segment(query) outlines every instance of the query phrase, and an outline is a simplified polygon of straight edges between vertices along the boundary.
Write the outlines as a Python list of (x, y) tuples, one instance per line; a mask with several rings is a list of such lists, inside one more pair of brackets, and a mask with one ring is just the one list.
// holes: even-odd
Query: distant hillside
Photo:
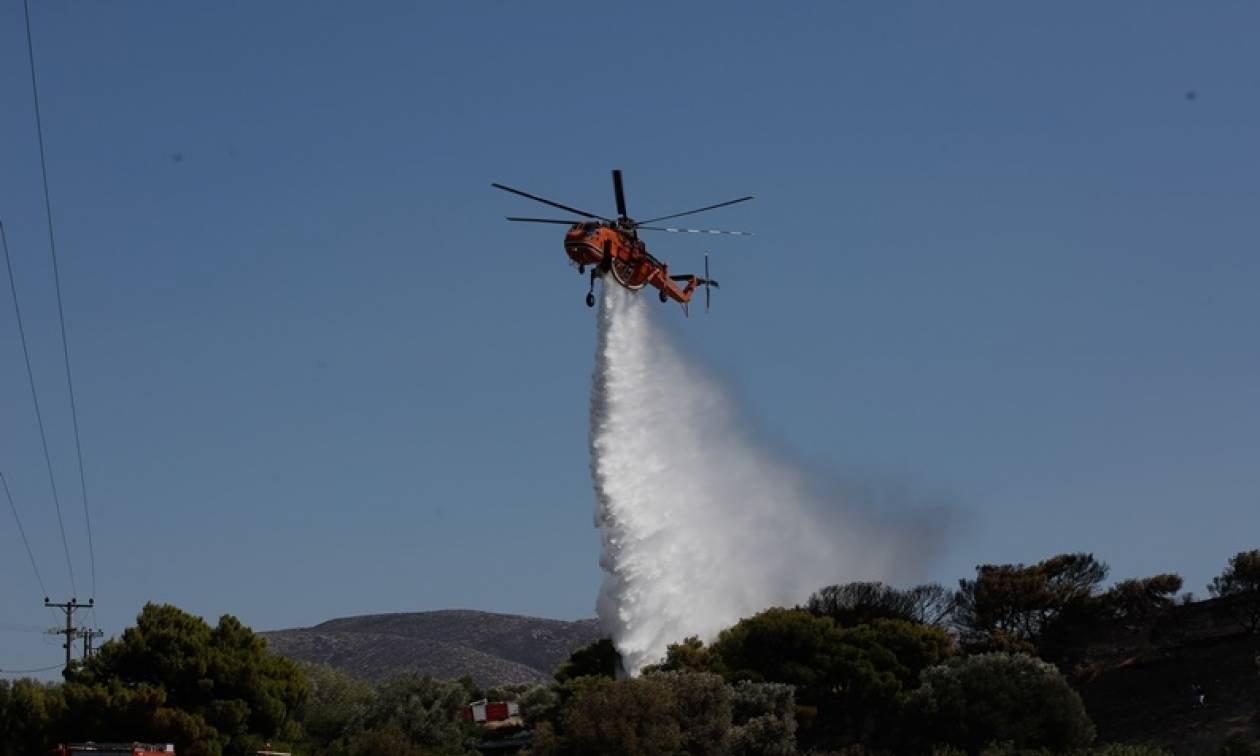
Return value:
[(601, 637), (597, 620), (564, 621), (466, 610), (447, 610), (427, 612), (371, 615), (329, 620), (313, 627), (262, 632), (272, 650), (296, 660), (331, 665), (368, 680), (380, 682), (407, 671), (445, 679), (469, 674), (481, 687), (513, 683), (551, 683), (553, 672), (573, 651)]

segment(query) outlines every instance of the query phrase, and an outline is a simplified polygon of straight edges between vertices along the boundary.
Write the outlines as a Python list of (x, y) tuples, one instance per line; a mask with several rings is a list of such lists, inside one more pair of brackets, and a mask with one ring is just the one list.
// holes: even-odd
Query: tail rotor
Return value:
[(706, 251), (704, 258), (704, 278), (701, 280), (705, 288), (705, 308), (707, 313), (709, 311), (711, 302), (711, 288), (720, 288), (718, 282), (710, 278), (709, 261), (709, 253)]

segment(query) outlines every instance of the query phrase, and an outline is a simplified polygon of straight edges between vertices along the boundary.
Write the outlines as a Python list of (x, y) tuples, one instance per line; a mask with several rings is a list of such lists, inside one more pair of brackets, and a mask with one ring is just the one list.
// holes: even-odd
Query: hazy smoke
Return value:
[(614, 285), (605, 287), (600, 311), (591, 411), (592, 470), (598, 502), (596, 522), (603, 538), (602, 566), (606, 573), (597, 610), (631, 674), (663, 657), (667, 645), (693, 634), (710, 641), (720, 630), (767, 607), (797, 604), (821, 586), (860, 579), (913, 580), (934, 552), (937, 538), (927, 521), (873, 516), (844, 494), (820, 494), (819, 481), (757, 440), (738, 418), (729, 392), (679, 350), (654, 320), (655, 297), (639, 296)]

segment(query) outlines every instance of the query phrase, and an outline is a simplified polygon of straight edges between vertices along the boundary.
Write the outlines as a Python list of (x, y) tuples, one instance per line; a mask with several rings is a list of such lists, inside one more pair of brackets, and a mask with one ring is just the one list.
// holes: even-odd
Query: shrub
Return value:
[(543, 686), (536, 686), (527, 690), (520, 695), (519, 702), (522, 714), (527, 723), (532, 726), (539, 723), (553, 721), (559, 713), (559, 696), (553, 689)]
[(678, 723), (682, 751), (688, 754), (716, 756), (725, 752), (725, 746), (732, 725), (733, 691), (720, 676), (711, 673), (663, 672), (650, 677), (651, 682), (668, 688), (675, 704), (674, 715)]
[(1094, 738), (1094, 728), (1077, 693), (1071, 689), (1055, 667), (1026, 655), (992, 652), (968, 657), (955, 658), (923, 671), (921, 686), (906, 697), (906, 712), (911, 731), (921, 733), (926, 742), (959, 747), (974, 751), (994, 742), (1008, 742), (1012, 748), (1078, 748), (1087, 745)]
[(796, 740), (795, 701), (792, 686), (778, 683), (760, 683), (741, 681), (733, 686), (733, 726), (729, 741), (729, 752), (734, 756), (755, 756), (761, 754), (768, 756), (796, 754)]
[(678, 753), (684, 738), (676, 715), (677, 706), (671, 686), (654, 676), (616, 681), (601, 677), (585, 676), (572, 682), (574, 694), (564, 707), (560, 753), (583, 754), (603, 754), (609, 756), (665, 755)]

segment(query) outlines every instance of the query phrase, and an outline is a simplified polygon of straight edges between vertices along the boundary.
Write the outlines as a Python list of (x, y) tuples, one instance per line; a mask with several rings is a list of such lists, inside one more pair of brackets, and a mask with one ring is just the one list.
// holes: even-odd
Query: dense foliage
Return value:
[(403, 676), (376, 689), (330, 667), (300, 667), (291, 660), (267, 652), (264, 640), (231, 616), (224, 616), (215, 627), (172, 606), (148, 604), (122, 636), (103, 645), (97, 655), (67, 671), (63, 685), (43, 684), (28, 680), (0, 681), (0, 756), (14, 756), (44, 753), (55, 743), (76, 741), (173, 742), (180, 756), (213, 756), (250, 753), (268, 747), (304, 753), (353, 756), (385, 753), (411, 755), (465, 754), (471, 734), (458, 715), (475, 692), (469, 683)]
[(259, 749), (269, 742), (294, 742), (302, 733), (293, 713), (309, 692), (307, 681), (293, 661), (266, 652), (265, 641), (228, 614), (215, 626), (169, 605), (148, 604), (120, 638), (105, 643), (96, 655), (67, 673), (64, 689), (65, 712), (58, 726), (66, 739), (130, 741), (142, 732), (147, 739), (174, 742), (182, 755), (198, 756)]
[(1063, 749), (1087, 746), (1094, 738), (1094, 728), (1077, 693), (1071, 689), (1056, 668), (1047, 663), (1025, 655), (993, 652), (971, 656), (959, 657), (923, 671), (921, 684), (906, 700), (907, 720), (918, 741), (925, 744), (944, 743), (970, 750), (977, 750), (991, 742), (1008, 742), (1019, 748), (1036, 747)]
[(942, 628), (896, 619), (878, 619), (853, 627), (840, 627), (829, 617), (817, 617), (804, 610), (772, 609), (745, 620), (721, 633), (709, 651), (712, 668), (732, 682), (743, 680), (789, 684), (794, 687), (798, 702), (808, 707), (803, 738), (811, 744), (828, 747), (858, 742), (890, 744), (902, 694), (917, 686), (919, 671), (952, 655), (954, 642)]
[[(460, 718), (464, 705), (482, 695), (467, 679), (445, 681), (414, 675), (401, 675), (375, 687), (334, 668), (317, 665), (306, 665), (302, 668), (310, 682), (311, 693), (298, 711), (305, 733), (295, 752), (305, 754), (326, 754), (330, 756), (375, 756), (383, 753), (408, 756), (450, 756), (476, 753), (469, 744), (476, 741), (474, 729)], [(495, 692), (514, 700), (535, 690), (523, 685)]]
[(382, 684), (368, 706), (364, 721), (365, 729), (369, 731), (396, 728), (402, 732), (413, 745), (433, 754), (464, 753), (466, 732), (458, 717), (461, 708), (472, 699), (473, 689), (461, 681), (441, 681), (415, 675), (402, 675)]
[(365, 724), (369, 707), (373, 704), (376, 693), (371, 685), (335, 668), (321, 665), (304, 665), (303, 670), (310, 685), (310, 694), (300, 708), (298, 713), (310, 741), (325, 747), (346, 743)]
[(59, 686), (41, 683), (26, 678), (15, 681), (0, 680), (0, 756), (15, 756), (46, 752), (49, 742), (48, 737), (52, 729), (52, 724), (62, 716), (64, 701)]
[(796, 754), (793, 688), (784, 684), (744, 682), (733, 686), (712, 672), (657, 671), (635, 679), (613, 680), (599, 675), (571, 679), (559, 685), (564, 705), (555, 717), (543, 722), (533, 721), (539, 735), (530, 752), (539, 756), (577, 756), (585, 754), (693, 754), (713, 756), (728, 754)]

